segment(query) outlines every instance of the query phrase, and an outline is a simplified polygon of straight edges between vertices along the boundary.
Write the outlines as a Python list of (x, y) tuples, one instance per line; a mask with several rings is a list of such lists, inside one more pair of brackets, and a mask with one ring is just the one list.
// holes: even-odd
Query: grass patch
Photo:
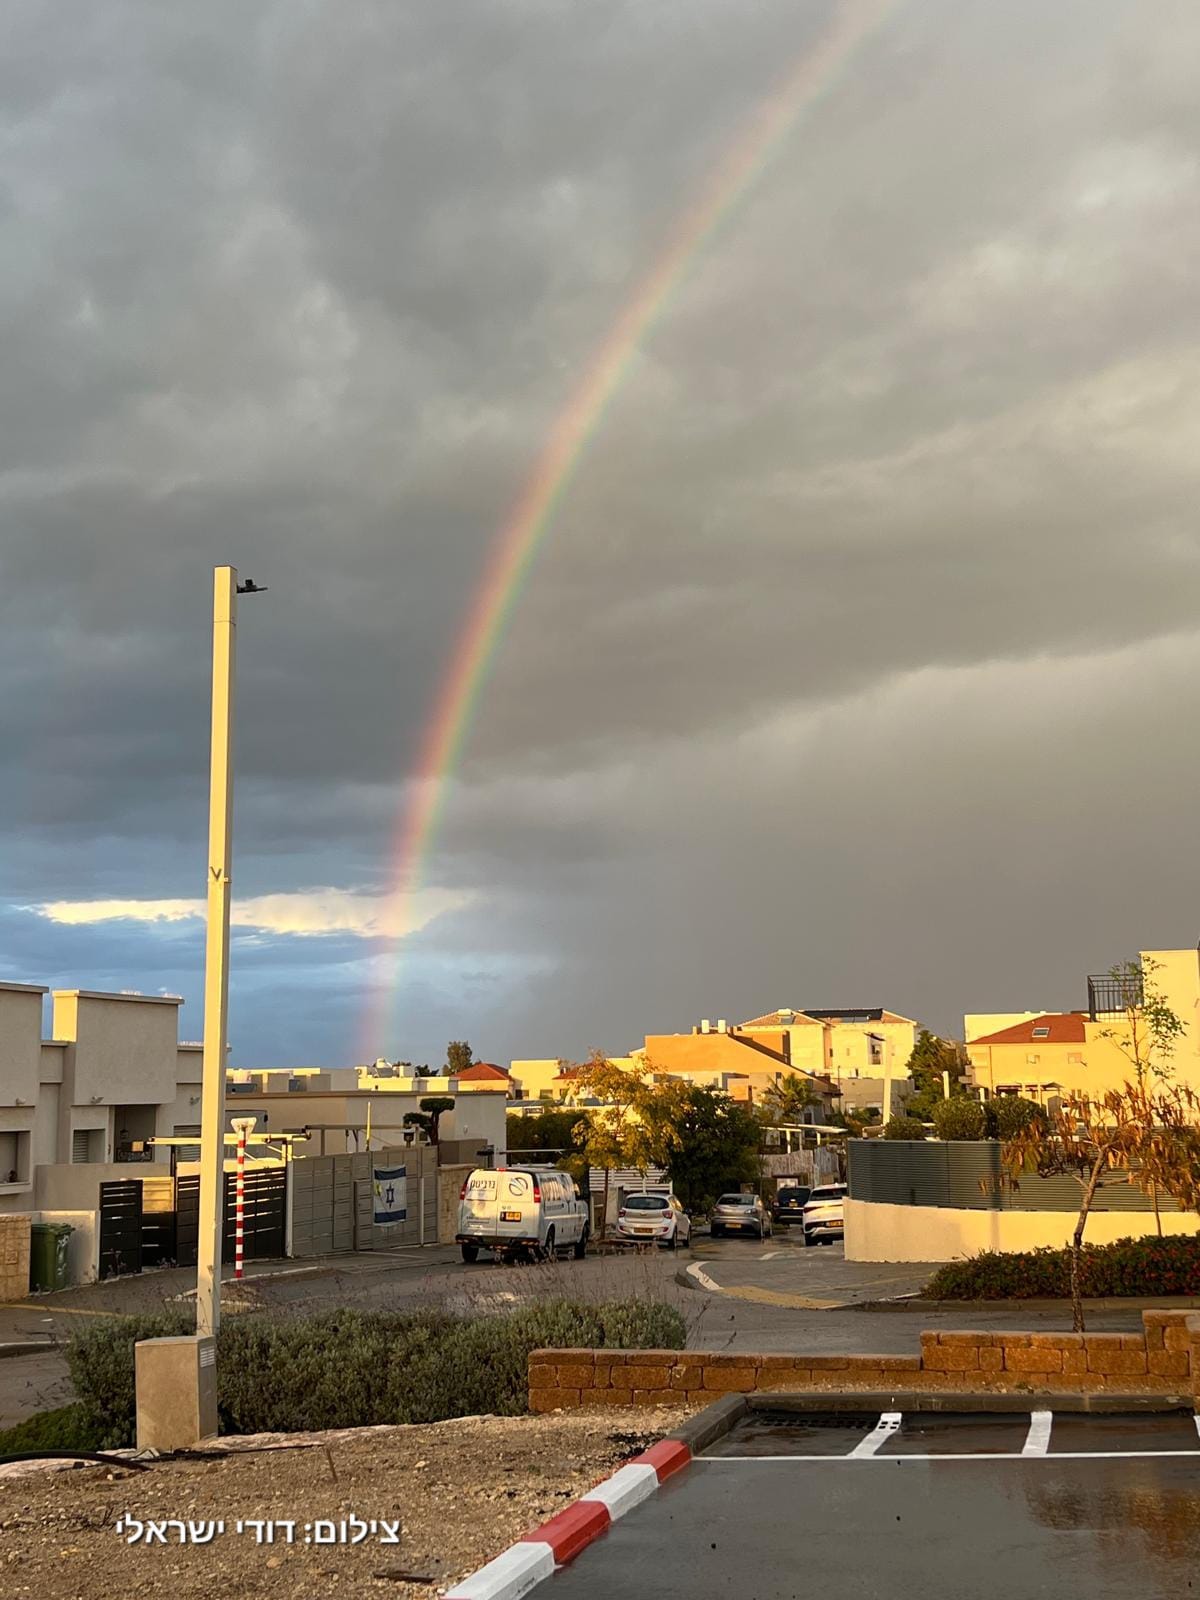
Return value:
[(38, 1451), (79, 1449), (93, 1451), (102, 1448), (100, 1433), (84, 1404), (76, 1402), (63, 1407), (33, 1415), (10, 1428), (0, 1430), (0, 1456)]

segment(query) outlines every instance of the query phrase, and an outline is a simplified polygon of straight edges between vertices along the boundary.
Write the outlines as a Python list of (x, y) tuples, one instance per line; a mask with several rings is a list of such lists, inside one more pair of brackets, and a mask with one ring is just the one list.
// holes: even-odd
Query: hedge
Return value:
[[(342, 1310), (287, 1321), (252, 1315), (223, 1322), (218, 1337), (218, 1405), (221, 1433), (289, 1432), (394, 1423), (420, 1423), (485, 1413), (516, 1415), (527, 1411), (527, 1368), (530, 1351), (540, 1347), (684, 1348), (686, 1329), (681, 1313), (666, 1304), (633, 1300), (592, 1305), (553, 1299), (503, 1315), (463, 1317), (436, 1312), (397, 1313)], [(161, 1316), (114, 1319), (80, 1330), (67, 1350), (68, 1366), (92, 1436), (108, 1449), (135, 1442), (134, 1347), (138, 1340), (190, 1331), (190, 1318), (170, 1312)]]
[(75, 1403), (49, 1411), (36, 1413), (7, 1429), (0, 1429), (0, 1457), (52, 1450), (97, 1450), (102, 1448), (102, 1436), (91, 1421), (84, 1406)]
[[(1157, 1297), (1169, 1295), (1200, 1295), (1200, 1238), (1192, 1236), (1126, 1238), (1107, 1245), (1084, 1245), (1081, 1252), (1081, 1284), (1083, 1297)], [(988, 1252), (940, 1267), (923, 1290), (924, 1296), (937, 1299), (986, 1299), (1070, 1298), (1070, 1250), (1046, 1248), (1012, 1253)]]

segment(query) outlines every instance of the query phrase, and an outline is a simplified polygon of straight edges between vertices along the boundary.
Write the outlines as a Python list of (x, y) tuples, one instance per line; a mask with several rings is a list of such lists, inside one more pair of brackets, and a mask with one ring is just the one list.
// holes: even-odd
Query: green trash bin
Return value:
[(30, 1290), (54, 1290), (68, 1287), (68, 1256), (69, 1238), (74, 1230), (71, 1225), (63, 1223), (34, 1223), (31, 1227), (30, 1254)]

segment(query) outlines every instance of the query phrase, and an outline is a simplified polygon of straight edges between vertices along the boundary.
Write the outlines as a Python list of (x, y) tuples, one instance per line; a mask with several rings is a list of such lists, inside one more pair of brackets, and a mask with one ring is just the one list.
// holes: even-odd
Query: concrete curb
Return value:
[[(1070, 1298), (986, 1299), (932, 1299), (917, 1294), (857, 1302), (848, 1307), (857, 1310), (875, 1312), (993, 1311), (999, 1308), (1044, 1311), (1071, 1311)], [(1138, 1311), (1155, 1309), (1170, 1310), (1200, 1309), (1200, 1296), (1161, 1296), (1157, 1297), (1118, 1297), (1086, 1298), (1083, 1302), (1084, 1312), (1120, 1310)]]
[(54, 1352), (58, 1347), (47, 1338), (38, 1340), (14, 1341), (0, 1343), (0, 1359), (7, 1357), (14, 1357), (43, 1352)]
[(689, 1445), (677, 1437), (665, 1439), (625, 1464), (582, 1497), (447, 1592), (446, 1600), (518, 1600), (606, 1531), (611, 1524), (656, 1491), (665, 1480), (691, 1463), (693, 1453)]
[(748, 1412), (818, 1413), (835, 1415), (893, 1411), (936, 1413), (1027, 1413), (1032, 1408), (1072, 1414), (1157, 1414), (1195, 1411), (1195, 1399), (1189, 1395), (1066, 1394), (1027, 1391), (1006, 1393), (957, 1391), (871, 1391), (840, 1391), (836, 1393), (757, 1391), (743, 1397)]

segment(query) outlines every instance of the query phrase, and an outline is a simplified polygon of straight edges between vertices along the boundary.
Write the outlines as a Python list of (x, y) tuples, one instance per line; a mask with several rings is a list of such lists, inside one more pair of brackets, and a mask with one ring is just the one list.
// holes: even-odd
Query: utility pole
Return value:
[(224, 1137), (228, 1002), (228, 970), (232, 849), (232, 777), (236, 653), (237, 571), (229, 566), (215, 568), (214, 585), (209, 826), (202, 1099), (196, 1318), (197, 1335), (215, 1337), (219, 1329), (223, 1207)]
[(227, 566), (214, 569), (214, 588), (210, 796), (200, 1190), (198, 1227), (196, 1335), (138, 1341), (135, 1347), (136, 1422), (138, 1449), (176, 1450), (190, 1448), (217, 1433), (216, 1344), (220, 1310), (220, 1279), (223, 1223), (224, 1129), (232, 836), (233, 731), (237, 596), (259, 590), (253, 582), (239, 584), (236, 569)]
[(240, 585), (236, 568), (225, 565), (214, 570), (211, 744), (203, 1064), (196, 1329), (198, 1335), (215, 1337), (219, 1329), (221, 1260), (224, 1213), (224, 1139), (232, 848), (233, 758), (237, 601), (239, 594), (262, 592), (251, 580)]

